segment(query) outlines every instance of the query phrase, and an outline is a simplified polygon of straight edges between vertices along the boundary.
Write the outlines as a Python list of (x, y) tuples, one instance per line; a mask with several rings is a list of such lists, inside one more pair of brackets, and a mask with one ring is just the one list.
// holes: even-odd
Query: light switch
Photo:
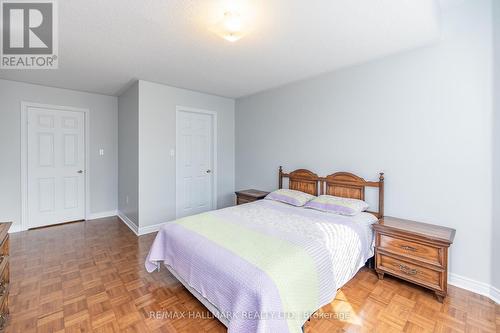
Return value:
[(99, 154), (100, 156), (104, 156), (104, 149), (100, 148), (102, 149), (99, 149)]
[(170, 156), (173, 157), (175, 156), (175, 151), (176, 150), (172, 149), (170, 151)]

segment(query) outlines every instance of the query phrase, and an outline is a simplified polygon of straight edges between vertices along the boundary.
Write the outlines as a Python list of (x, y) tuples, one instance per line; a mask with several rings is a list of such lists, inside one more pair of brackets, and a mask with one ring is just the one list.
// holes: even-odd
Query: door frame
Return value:
[(176, 108), (176, 118), (175, 125), (176, 123), (175, 150), (175, 164), (176, 168), (175, 175), (176, 182), (175, 187), (175, 197), (176, 219), (179, 215), (179, 199), (178, 197), (179, 193), (178, 189), (179, 183), (178, 174), (179, 176), (179, 159), (177, 158), (179, 149), (179, 114), (182, 112), (195, 113), (209, 115), (212, 117), (212, 140), (213, 138), (212, 147), (213, 152), (212, 157), (212, 199), (211, 208), (212, 210), (217, 208), (217, 176), (218, 172), (217, 155), (217, 142), (218, 138), (217, 127), (217, 112), (203, 109), (196, 108), (177, 105)]
[(62, 111), (81, 112), (84, 116), (84, 161), (85, 167), (84, 178), (84, 215), (85, 221), (90, 215), (90, 166), (89, 159), (90, 153), (89, 130), (90, 120), (89, 122), (90, 109), (84, 108), (38, 103), (26, 101), (21, 101), (21, 187), (21, 231), (28, 230), (29, 226), (28, 194), (28, 108), (33, 107), (50, 109), (56, 111)]

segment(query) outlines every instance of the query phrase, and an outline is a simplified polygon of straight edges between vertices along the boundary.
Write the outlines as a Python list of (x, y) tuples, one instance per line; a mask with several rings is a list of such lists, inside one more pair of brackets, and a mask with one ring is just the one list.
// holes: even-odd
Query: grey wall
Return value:
[(493, 278), (492, 284), (498, 289), (500, 289), (500, 203), (500, 1), (493, 1), (494, 7), (493, 13), (494, 23), (494, 37), (493, 42), (495, 46), (494, 53), (494, 125), (494, 163), (493, 167), (494, 171), (493, 214), (494, 217), (492, 227), (493, 227), (492, 238), (493, 252), (492, 260)]
[(118, 99), (118, 156), (119, 160), (118, 167), (118, 208), (121, 213), (128, 217), (134, 224), (139, 225), (139, 213), (138, 190), (139, 172), (138, 174), (139, 159), (139, 112), (139, 85), (137, 81), (124, 93)]
[[(47, 87), (4, 80), (0, 80), (0, 154), (1, 158), (0, 169), (0, 221), (14, 221), (13, 231), (20, 227), (21, 210), (20, 173), (20, 129), (21, 101), (86, 108), (90, 109), (90, 148), (90, 206), (90, 211), (94, 214), (116, 210), (117, 204), (117, 97), (100, 95)], [(102, 147), (105, 151), (105, 156), (99, 156), (98, 151)]]
[(237, 100), (236, 105), (236, 189), (252, 187), (269, 190), (277, 188), (277, 167), (282, 164), (289, 171), (298, 168), (308, 168), (322, 175), (335, 171), (350, 171), (371, 180), (376, 178), (379, 171), (386, 171), (386, 214), (457, 228), (457, 235), (451, 253), (451, 272), (486, 283), (491, 281), (492, 161), (492, 45), (491, 4), (489, 0), (468, 0), (444, 13), (442, 19), (442, 39), (436, 45), (385, 58)]
[(169, 221), (175, 219), (175, 197), (176, 193), (175, 158), (170, 156), (170, 150), (175, 149), (176, 135), (176, 105), (215, 111), (218, 117), (218, 135), (217, 139), (218, 155), (217, 163), (218, 181), (217, 187), (218, 193), (217, 199), (219, 208), (234, 204), (234, 100), (216, 96), (144, 81), (139, 81), (139, 201), (140, 223), (141, 227)]

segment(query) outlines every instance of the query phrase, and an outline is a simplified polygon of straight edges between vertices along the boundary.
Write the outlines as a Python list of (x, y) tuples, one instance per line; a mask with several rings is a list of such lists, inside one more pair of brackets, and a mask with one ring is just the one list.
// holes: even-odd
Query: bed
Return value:
[(339, 288), (349, 281), (373, 254), (373, 234), (371, 226), (383, 215), (384, 177), (381, 173), (378, 181), (370, 182), (350, 173), (342, 172), (320, 177), (311, 171), (302, 169), (285, 174), (280, 166), (278, 183), (280, 190), (287, 179), (288, 188), (314, 195), (325, 194), (364, 200), (366, 187), (378, 188), (378, 212), (364, 212), (354, 216), (343, 216), (290, 205), (266, 199), (246, 204), (208, 212), (180, 219), (166, 225), (157, 234), (145, 263), (146, 269), (151, 272), (163, 265), (228, 328), (228, 333), (301, 332), (303, 325), (316, 310), (331, 302)]

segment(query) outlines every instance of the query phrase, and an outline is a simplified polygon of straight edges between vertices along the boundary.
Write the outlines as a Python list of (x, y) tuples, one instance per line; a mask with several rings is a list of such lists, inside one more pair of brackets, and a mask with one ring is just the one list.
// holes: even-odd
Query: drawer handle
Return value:
[(400, 248), (407, 251), (415, 252), (418, 250), (414, 247), (403, 245), (401, 246), (400, 247)]
[(412, 269), (409, 267), (405, 265), (401, 264), (399, 264), (399, 267), (400, 271), (401, 271), (408, 275), (414, 275), (418, 274), (418, 270), (416, 269)]

